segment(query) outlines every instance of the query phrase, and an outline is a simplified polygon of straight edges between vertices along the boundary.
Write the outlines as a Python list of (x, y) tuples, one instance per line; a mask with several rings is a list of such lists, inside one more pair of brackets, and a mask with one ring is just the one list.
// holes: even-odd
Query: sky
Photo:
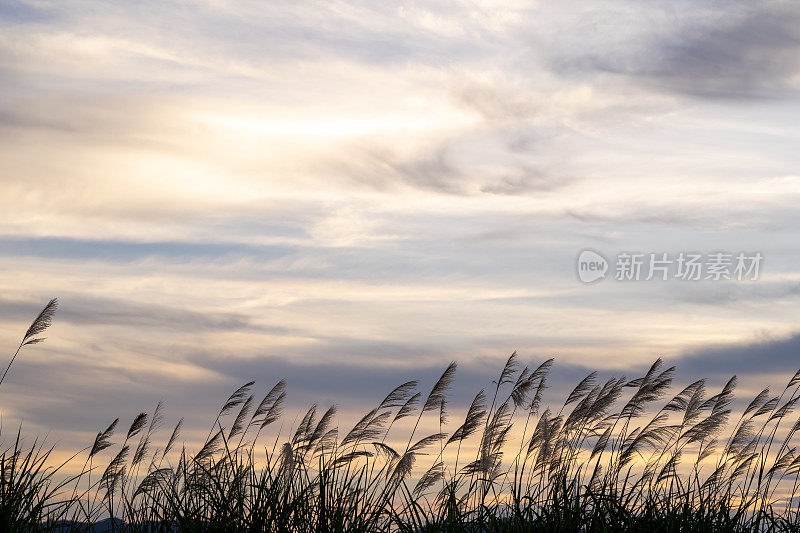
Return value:
[[(204, 432), (229, 392), (252, 378), (265, 388), (286, 377), (291, 406), (336, 402), (344, 413), (360, 411), (408, 378), (430, 383), (452, 359), (460, 363), (456, 386), (470, 394), (490, 382), (512, 350), (532, 365), (554, 356), (563, 384), (590, 369), (634, 375), (660, 355), (689, 381), (706, 376), (719, 385), (736, 372), (744, 396), (767, 383), (783, 383), (800, 365), (800, 168), (800, 6), (789, 2), (588, 2), (482, 1), (418, 2), (16, 1), (0, 1), (0, 339), (9, 358), (34, 315), (54, 296), (61, 305), (46, 342), (25, 348), (0, 390), (3, 421), (74, 446), (118, 417), (129, 419), (164, 398), (169, 414)], [(613, 280), (583, 284), (576, 274), (576, 257), (588, 248), (611, 260), (620, 253), (761, 253), (763, 260), (757, 280)]]

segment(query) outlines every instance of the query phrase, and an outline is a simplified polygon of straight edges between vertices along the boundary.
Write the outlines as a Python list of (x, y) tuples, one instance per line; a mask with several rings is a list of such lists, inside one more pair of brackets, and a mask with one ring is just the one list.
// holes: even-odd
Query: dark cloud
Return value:
[[(193, 352), (191, 359), (203, 368), (212, 369), (217, 379), (183, 380), (174, 376), (149, 373), (143, 369), (99, 365), (96, 361), (75, 356), (66, 358), (44, 347), (37, 348), (53, 358), (46, 366), (23, 357), (18, 360), (8, 382), (8, 394), (23, 415), (26, 423), (61, 431), (91, 432), (102, 428), (115, 418), (131, 419), (138, 412), (152, 408), (159, 399), (165, 400), (171, 418), (186, 417), (188, 429), (203, 429), (210, 423), (227, 396), (244, 382), (255, 380), (254, 394), (261, 395), (280, 379), (287, 381), (287, 424), (303, 408), (315, 403), (324, 404), (335, 403), (349, 412), (365, 412), (382, 400), (393, 388), (409, 380), (418, 380), (421, 394), (427, 394), (452, 357), (440, 352), (433, 361), (409, 366), (376, 365), (370, 366), (343, 361), (263, 356), (246, 359), (229, 357), (219, 354)], [(460, 362), (450, 400), (453, 409), (463, 409), (480, 389), (492, 390), (507, 356), (499, 353), (497, 358)], [(557, 364), (550, 379), (551, 392), (547, 396), (554, 402), (562, 402), (570, 387), (591, 371), (580, 366)], [(545, 358), (519, 358), (520, 366), (538, 366)], [(383, 344), (373, 353), (377, 357), (388, 351), (397, 351), (401, 348)], [(49, 391), (45, 397), (40, 394), (43, 389)]]
[(514, 196), (519, 195), (524, 195), (535, 192), (546, 192), (555, 190), (565, 186), (571, 182), (571, 179), (551, 175), (538, 169), (525, 166), (517, 174), (508, 176), (498, 179), (486, 184), (481, 187), (481, 192), (489, 194)]
[(455, 193), (461, 192), (460, 184), (463, 180), (463, 176), (452, 164), (448, 154), (448, 146), (442, 146), (433, 152), (414, 160), (406, 161), (387, 162), (397, 175), (409, 184), (417, 188), (442, 192)]
[[(390, 190), (399, 186), (405, 186), (424, 191), (460, 196), (468, 196), (480, 193), (511, 196), (556, 190), (574, 182), (573, 178), (555, 175), (533, 165), (512, 163), (504, 165), (503, 170), (491, 172), (498, 175), (487, 178), (481, 171), (462, 169), (458, 163), (463, 154), (458, 153), (457, 139), (439, 144), (433, 149), (411, 158), (403, 158), (390, 149), (372, 147), (358, 151), (347, 161), (334, 163), (347, 177), (380, 190)], [(508, 151), (516, 151), (515, 147), (507, 146)]]
[[(85, 296), (73, 293), (66, 292), (58, 295), (61, 305), (57, 315), (58, 322), (62, 321), (81, 327), (97, 325), (113, 325), (134, 328), (151, 328), (166, 329), (178, 332), (230, 331), (243, 332), (253, 332), (271, 334), (302, 334), (303, 332), (289, 328), (259, 324), (255, 323), (252, 317), (239, 313), (203, 312), (187, 309), (150, 303), (144, 304), (118, 299)], [(0, 298), (0, 321), (24, 321), (28, 316), (32, 320), (47, 301), (35, 302)]]
[[(161, 397), (167, 402), (170, 421), (182, 416), (187, 418), (187, 428), (197, 430), (207, 427), (227, 395), (243, 382), (255, 380), (254, 394), (262, 394), (281, 378), (287, 380), (289, 397), (285, 419), (288, 424), (307, 405), (335, 403), (348, 413), (366, 412), (397, 385), (409, 380), (419, 380), (421, 393), (426, 394), (451, 358), (458, 360), (459, 347), (433, 348), (422, 343), (396, 343), (353, 341), (349, 345), (341, 344), (325, 357), (316, 354), (263, 355), (245, 359), (209, 352), (174, 353), (171, 357), (211, 371), (206, 378), (185, 380), (139, 367), (104, 366), (96, 360), (97, 354), (114, 350), (113, 346), (85, 347), (90, 357), (53, 351), (46, 345), (35, 348), (51, 358), (45, 366), (22, 356), (13, 370), (7, 393), (27, 423), (60, 431), (90, 432), (99, 430), (116, 416), (128, 421), (140, 411), (151, 409)], [(729, 345), (697, 350), (665, 363), (678, 365), (676, 388), (699, 378), (710, 378), (709, 384), (713, 387), (734, 373), (746, 377), (748, 384), (757, 383), (762, 375), (784, 373), (789, 377), (799, 365), (800, 338), (799, 334), (783, 339), (767, 338), (747, 344)], [(461, 362), (451, 397), (451, 410), (463, 409), (481, 387), (490, 391), (508, 353), (498, 349), (497, 357), (484, 357)], [(589, 364), (565, 364), (556, 359), (544, 403), (558, 407), (579, 380), (595, 369)], [(631, 366), (621, 358), (620, 368), (600, 371), (599, 381), (626, 375), (629, 379), (642, 375), (650, 364)], [(520, 365), (535, 367), (547, 357), (520, 355)], [(377, 364), (364, 364), (364, 358), (371, 355)], [(340, 423), (345, 426), (350, 422), (346, 415)], [(359, 360), (349, 359), (356, 353)]]
[(74, 295), (61, 296), (61, 301), (66, 304), (60, 313), (60, 319), (84, 326), (96, 324), (105, 325), (120, 325), (128, 327), (153, 327), (164, 328), (180, 331), (233, 331), (287, 334), (293, 332), (287, 328), (261, 325), (253, 322), (252, 317), (238, 313), (203, 312), (149, 303), (142, 304), (113, 299), (91, 298)]
[[(452, 351), (448, 354), (441, 350), (437, 355), (420, 364), (398, 366), (385, 364), (372, 366), (357, 363), (318, 358), (311, 359), (264, 356), (251, 359), (230, 359), (197, 355), (192, 359), (230, 378), (226, 381), (232, 384), (252, 379), (267, 387), (281, 378), (286, 380), (290, 403), (297, 407), (314, 403), (336, 403), (350, 410), (368, 410), (398, 385), (411, 380), (418, 380), (420, 393), (426, 394), (452, 358)], [(450, 399), (454, 408), (464, 408), (480, 389), (492, 390), (507, 356), (498, 351), (498, 358), (472, 360), (467, 363), (454, 358), (459, 365)], [(579, 365), (562, 364), (557, 361), (550, 382), (552, 391), (548, 393), (548, 400), (555, 402), (563, 401), (570, 387), (593, 370)], [(405, 349), (410, 355), (419, 355), (413, 346), (402, 347), (384, 343), (374, 347), (373, 356), (389, 359), (386, 353)], [(519, 357), (520, 369), (525, 366), (535, 368), (547, 358)], [(604, 376), (610, 376), (613, 372), (603, 372)]]
[(0, 3), (0, 20), (4, 25), (9, 24), (41, 23), (49, 21), (53, 16), (39, 6), (37, 6), (15, 0), (11, 0), (13, 1)]
[(793, 206), (795, 201), (788, 195), (768, 202), (751, 196), (747, 202), (737, 202), (727, 198), (724, 191), (719, 191), (714, 198), (703, 201), (700, 197), (689, 199), (693, 201), (683, 203), (662, 201), (657, 194), (647, 196), (624, 205), (612, 204), (603, 206), (593, 205), (565, 209), (563, 215), (583, 223), (592, 224), (650, 225), (667, 227), (710, 228), (721, 230), (750, 230), (754, 229), (771, 230), (789, 229), (795, 226), (796, 210)]
[(756, 283), (743, 283), (739, 282), (702, 284), (693, 283), (688, 286), (684, 284), (678, 284), (673, 293), (674, 298), (680, 301), (712, 305), (733, 305), (742, 306), (751, 303), (776, 302), (788, 299), (793, 299), (800, 295), (800, 283), (794, 282), (772, 282), (761, 280)]
[(0, 132), (11, 134), (21, 129), (35, 128), (36, 129), (50, 129), (71, 134), (77, 133), (79, 129), (75, 124), (49, 117), (43, 117), (27, 112), (20, 110), (4, 110), (0, 109)]
[(786, 2), (768, 2), (749, 5), (743, 10), (726, 4), (714, 16), (699, 23), (688, 23), (669, 36), (656, 38), (638, 46), (635, 42), (628, 43), (628, 50), (602, 50), (585, 54), (566, 55), (554, 61), (555, 68), (564, 71), (576, 70), (602, 72), (627, 76), (664, 91), (709, 98), (744, 98), (785, 96), (793, 87), (790, 82), (800, 71), (800, 6)]
[(454, 90), (452, 94), (459, 103), (481, 114), (488, 121), (510, 121), (514, 122), (529, 120), (535, 118), (541, 114), (544, 106), (540, 100), (535, 98), (529, 91), (517, 89), (503, 85), (497, 85), (486, 83), (469, 83)]
[(788, 379), (800, 366), (800, 333), (783, 338), (767, 338), (747, 343), (718, 346), (701, 349), (691, 352), (676, 361), (681, 372), (687, 375), (695, 375), (699, 377), (724, 375), (757, 376), (761, 374), (786, 374)]
[(371, 146), (358, 148), (345, 160), (326, 163), (322, 171), (329, 173), (331, 167), (339, 169), (346, 178), (379, 190), (391, 190), (403, 185), (422, 190), (447, 194), (462, 195), (466, 194), (466, 177), (453, 163), (448, 144), (443, 143), (428, 151), (410, 158), (401, 156), (390, 148), (385, 147)]

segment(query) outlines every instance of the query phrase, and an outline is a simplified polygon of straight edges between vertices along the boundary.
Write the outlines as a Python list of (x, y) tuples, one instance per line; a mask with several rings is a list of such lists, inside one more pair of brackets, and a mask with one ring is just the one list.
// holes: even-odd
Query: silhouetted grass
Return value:
[[(614, 378), (599, 383), (595, 372), (580, 381), (559, 406), (544, 406), (543, 398), (553, 360), (522, 369), (514, 353), (487, 391), (479, 391), (457, 421), (449, 421), (448, 393), (457, 369), (452, 362), (430, 391), (419, 392), (414, 380), (398, 386), (345, 432), (335, 427), (336, 409), (311, 406), (288, 433), (281, 423), (287, 386), (282, 380), (258, 397), (252, 381), (237, 389), (223, 404), (203, 445), (191, 450), (180, 444), (181, 423), (162, 432), (162, 404), (122, 428), (116, 420), (97, 434), (94, 442), (70, 460), (81, 465), (76, 476), (63, 476), (64, 465), (50, 465), (50, 450), (36, 444), (26, 446), (17, 432), (0, 455), (0, 529), (4, 531), (83, 531), (100, 521), (108, 531), (294, 531), (298, 532), (445, 531), (800, 531), (797, 493), (800, 465), (795, 439), (800, 423), (789, 418), (800, 397), (800, 371), (774, 396), (767, 388), (733, 416), (735, 376), (715, 393), (707, 393), (704, 379), (673, 389), (673, 368), (664, 369), (659, 359), (638, 379)], [(53, 300), (24, 337), (21, 348), (49, 325), (56, 304)]]

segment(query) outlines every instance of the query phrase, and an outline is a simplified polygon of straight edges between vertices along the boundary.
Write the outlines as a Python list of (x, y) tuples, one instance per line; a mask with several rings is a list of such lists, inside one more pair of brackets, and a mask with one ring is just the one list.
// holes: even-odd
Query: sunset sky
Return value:
[[(264, 388), (286, 377), (291, 405), (337, 402), (344, 412), (361, 409), (404, 380), (419, 378), (426, 385), (453, 359), (461, 364), (455, 383), (469, 392), (489, 383), (512, 350), (533, 364), (552, 356), (566, 380), (593, 368), (633, 375), (661, 355), (687, 378), (708, 376), (716, 383), (738, 372), (744, 393), (792, 374), (800, 365), (800, 7), (790, 2), (257, 2), (59, 2), (0, 2), (0, 339), (9, 358), (30, 321), (52, 296), (62, 303), (46, 343), (25, 348), (0, 391), (3, 424), (18, 424), (62, 442), (80, 443), (115, 417), (128, 418), (164, 399), (171, 417), (186, 416), (188, 425), (207, 430), (214, 410), (237, 385), (255, 378)], [(587, 247), (602, 253), (759, 252), (765, 257), (756, 281), (601, 281), (587, 286), (576, 278), (576, 256)]]

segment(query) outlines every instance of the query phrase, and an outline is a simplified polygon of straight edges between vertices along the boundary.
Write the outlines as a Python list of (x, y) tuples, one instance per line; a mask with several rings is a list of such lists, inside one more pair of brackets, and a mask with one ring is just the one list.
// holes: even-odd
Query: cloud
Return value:
[(742, 307), (750, 305), (758, 305), (767, 302), (772, 304), (790, 299), (796, 298), (800, 293), (800, 282), (794, 281), (769, 281), (763, 280), (757, 283), (721, 283), (705, 285), (694, 284), (690, 287), (681, 286), (673, 293), (677, 300), (715, 306)]
[[(82, 446), (116, 417), (120, 417), (124, 427), (140, 411), (151, 411), (159, 399), (165, 401), (168, 430), (180, 416), (186, 419), (184, 436), (191, 444), (202, 438), (225, 399), (235, 388), (247, 381), (257, 381), (252, 392), (257, 396), (263, 394), (281, 378), (287, 381), (287, 405), (283, 420), (284, 428), (294, 423), (296, 416), (313, 403), (321, 405), (336, 404), (341, 414), (336, 420), (343, 429), (379, 402), (395, 387), (409, 380), (417, 380), (424, 398), (450, 360), (400, 368), (389, 366), (367, 367), (346, 362), (324, 361), (305, 362), (276, 357), (262, 357), (250, 360), (215, 358), (208, 354), (198, 356), (197, 360), (215, 366), (219, 371), (218, 378), (201, 381), (179, 381), (155, 375), (145, 377), (119, 368), (106, 368), (80, 360), (56, 360), (43, 371), (23, 358), (14, 370), (14, 377), (7, 392), (13, 400), (6, 404), (6, 412), (25, 412), (25, 428), (51, 430), (61, 436), (60, 449)], [(451, 413), (461, 413), (480, 389), (491, 390), (508, 354), (500, 354), (490, 360), (468, 362), (460, 361), (453, 388), (448, 397)], [(557, 361), (548, 381), (545, 401), (558, 406), (565, 398), (566, 392), (591, 371), (579, 365), (570, 365)], [(521, 366), (536, 367), (545, 360), (540, 357), (520, 357)], [(32, 391), (49, 390), (46, 398)], [(601, 380), (612, 374), (601, 371)]]
[(536, 168), (522, 167), (516, 175), (507, 176), (494, 182), (483, 185), (480, 189), (481, 192), (490, 194), (515, 196), (516, 195), (523, 195), (534, 192), (545, 192), (552, 191), (565, 186), (574, 180), (550, 175)]
[(708, 228), (731, 231), (738, 230), (758, 229), (766, 231), (786, 231), (798, 221), (796, 211), (792, 207), (800, 193), (796, 176), (777, 178), (772, 176), (746, 180), (724, 176), (697, 180), (678, 178), (671, 184), (648, 185), (641, 189), (634, 181), (624, 191), (615, 187), (605, 189), (614, 193), (607, 195), (601, 190), (586, 201), (577, 201), (563, 209), (563, 215), (588, 224), (610, 224), (618, 226), (637, 226), (642, 225)]
[(517, 86), (510, 80), (497, 80), (491, 81), (466, 79), (461, 81), (460, 85), (452, 89), (455, 99), (469, 108), (477, 110), (485, 119), (493, 121), (510, 121), (514, 122), (534, 119), (547, 112), (546, 106), (547, 102), (543, 101), (542, 95), (533, 93), (525, 88)]
[(656, 90), (711, 99), (789, 97), (796, 93), (796, 81), (800, 68), (800, 10), (795, 4), (784, 2), (761, 2), (728, 6), (695, 20), (687, 17), (669, 22), (678, 29), (668, 33), (656, 28), (646, 37), (638, 37), (617, 48), (561, 56), (553, 60), (553, 67), (562, 72), (578, 71), (604, 73), (623, 76)]
[[(243, 313), (227, 312), (203, 312), (150, 303), (145, 304), (121, 299), (95, 297), (77, 294), (65, 294), (60, 297), (62, 304), (58, 319), (82, 328), (100, 325), (110, 325), (146, 329), (153, 328), (183, 332), (228, 331), (279, 334), (298, 333), (290, 329), (254, 323), (253, 317)], [(18, 300), (0, 299), (0, 317), (4, 320), (19, 320), (27, 316), (35, 316), (38, 311), (35, 303)]]
[(132, 262), (154, 257), (178, 262), (191, 260), (214, 259), (221, 259), (246, 255), (259, 260), (273, 260), (288, 255), (293, 249), (287, 246), (252, 246), (234, 243), (201, 243), (181, 241), (165, 242), (141, 242), (121, 240), (94, 240), (54, 237), (4, 238), (0, 237), (0, 249), (9, 256), (29, 256), (67, 260), (72, 259), (89, 260), (105, 260), (111, 262)]
[(708, 375), (714, 376), (737, 374), (741, 376), (748, 376), (755, 380), (758, 375), (785, 374), (789, 378), (800, 366), (798, 355), (800, 351), (800, 334), (795, 334), (785, 337), (769, 338), (743, 343), (714, 346), (691, 351), (676, 361), (683, 374), (703, 376)]
[[(293, 405), (328, 400), (362, 408), (407, 378), (431, 382), (452, 358), (462, 362), (458, 381), (469, 394), (491, 382), (508, 352), (517, 348), (534, 362), (556, 354), (565, 379), (553, 378), (555, 396), (593, 366), (633, 373), (660, 353), (672, 358), (723, 341), (733, 350), (758, 327), (784, 336), (797, 317), (797, 204), (795, 103), (792, 98), (797, 10), (789, 5), (726, 6), (725, 18), (710, 5), (684, 1), (679, 9), (631, 2), (571, 4), (440, 2), (385, 4), (365, 2), (182, 3), (178, 2), (17, 3), (0, 7), (0, 137), (0, 327), (11, 345), (48, 297), (60, 296), (63, 304), (47, 343), (27, 351), (3, 389), (5, 412), (47, 428), (97, 430), (115, 416), (133, 415), (165, 394), (173, 414), (187, 414), (199, 426), (240, 381), (256, 378), (265, 386), (287, 377)], [(771, 278), (749, 285), (652, 283), (580, 285), (574, 273), (575, 256), (586, 246), (604, 251), (763, 250)]]
[(560, 175), (547, 169), (549, 161), (528, 149), (526, 154), (520, 154), (519, 143), (521, 132), (490, 131), (456, 134), (444, 139), (431, 140), (432, 146), (403, 152), (381, 144), (369, 144), (351, 147), (346, 152), (346, 158), (341, 157), (323, 164), (329, 169), (333, 168), (341, 176), (343, 182), (352, 182), (384, 192), (408, 190), (461, 197), (470, 197), (485, 195), (518, 196), (559, 190), (576, 181), (574, 177)]
[(422, 190), (451, 194), (464, 194), (465, 175), (454, 166), (448, 145), (444, 143), (427, 153), (416, 154), (410, 157), (403, 157), (389, 148), (378, 146), (369, 146), (358, 152), (350, 153), (347, 161), (342, 161), (338, 163), (341, 172), (355, 182), (386, 190), (395, 189), (404, 185)]

